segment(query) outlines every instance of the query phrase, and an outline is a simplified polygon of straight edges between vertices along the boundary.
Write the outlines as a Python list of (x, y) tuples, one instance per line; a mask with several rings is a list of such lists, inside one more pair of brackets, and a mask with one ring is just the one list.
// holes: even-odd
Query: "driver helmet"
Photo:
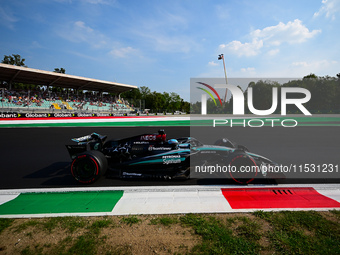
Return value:
[(175, 146), (177, 146), (179, 143), (177, 139), (170, 139), (169, 141), (168, 139), (168, 144)]

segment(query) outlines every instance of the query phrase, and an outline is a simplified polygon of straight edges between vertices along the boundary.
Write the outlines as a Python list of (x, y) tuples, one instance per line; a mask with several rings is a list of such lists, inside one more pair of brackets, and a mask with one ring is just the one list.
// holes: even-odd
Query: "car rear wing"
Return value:
[(86, 151), (91, 150), (96, 150), (101, 151), (102, 149), (103, 144), (107, 137), (106, 135), (101, 135), (97, 133), (92, 133), (92, 134), (76, 138), (70, 139), (73, 141), (77, 143), (77, 145), (66, 145), (66, 147), (71, 158), (72, 159), (73, 159), (79, 154)]
[(84, 136), (77, 138), (70, 139), (73, 141), (78, 143), (78, 145), (86, 144), (90, 142), (99, 141), (104, 142), (106, 140), (107, 136), (105, 135), (101, 135), (97, 133), (92, 133), (92, 134)]
[(87, 145), (83, 144), (85, 145), (66, 145), (66, 147), (70, 156), (72, 160), (79, 154), (83, 152), (87, 151)]

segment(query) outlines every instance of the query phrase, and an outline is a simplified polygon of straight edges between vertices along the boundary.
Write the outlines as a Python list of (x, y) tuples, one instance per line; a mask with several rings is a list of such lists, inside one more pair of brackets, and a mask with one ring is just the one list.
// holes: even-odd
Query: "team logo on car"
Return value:
[(142, 136), (141, 136), (140, 140), (145, 141), (155, 141), (157, 137), (156, 135), (144, 135)]
[(171, 155), (169, 156), (165, 156), (161, 157), (163, 158), (163, 164), (174, 164), (181, 163), (181, 156), (179, 155)]

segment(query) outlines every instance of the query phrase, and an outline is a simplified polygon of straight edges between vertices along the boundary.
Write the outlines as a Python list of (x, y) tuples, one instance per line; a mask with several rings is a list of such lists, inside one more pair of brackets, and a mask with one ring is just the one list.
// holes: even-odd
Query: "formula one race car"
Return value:
[(175, 179), (186, 179), (190, 177), (190, 172), (198, 170), (203, 173), (220, 171), (225, 178), (232, 178), (238, 183), (249, 183), (255, 178), (262, 178), (266, 176), (264, 169), (277, 164), (262, 156), (250, 153), (246, 147), (237, 145), (225, 138), (220, 139), (213, 145), (205, 145), (196, 139), (191, 137), (185, 137), (167, 140), (164, 130), (159, 130), (156, 134), (144, 134), (122, 139), (106, 141), (107, 136), (94, 133), (78, 138), (72, 139), (77, 145), (66, 145), (72, 160), (71, 167), (71, 173), (76, 180), (81, 183), (94, 183), (101, 176), (110, 173), (110, 176), (122, 178), (152, 178)]

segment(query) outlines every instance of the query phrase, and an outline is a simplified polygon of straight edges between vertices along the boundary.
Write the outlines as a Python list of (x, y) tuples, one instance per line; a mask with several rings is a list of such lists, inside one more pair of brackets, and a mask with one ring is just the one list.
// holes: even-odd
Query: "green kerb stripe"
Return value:
[(80, 127), (97, 127), (95, 126), (102, 127), (110, 127), (115, 126), (119, 127), (140, 126), (190, 126), (190, 121), (188, 120), (179, 120), (175, 121), (158, 121), (132, 122), (134, 121), (128, 122), (97, 122), (75, 123), (41, 123), (19, 124), (1, 124), (0, 122), (0, 128), (2, 127), (6, 128), (13, 127)]
[(15, 199), (4, 204), (0, 205), (0, 215), (27, 214), (37, 214), (60, 213), (80, 213), (103, 212), (111, 212), (116, 204), (121, 198), (123, 195), (123, 191), (95, 191), (93, 192), (64, 192), (42, 193), (25, 193), (21, 194)]

